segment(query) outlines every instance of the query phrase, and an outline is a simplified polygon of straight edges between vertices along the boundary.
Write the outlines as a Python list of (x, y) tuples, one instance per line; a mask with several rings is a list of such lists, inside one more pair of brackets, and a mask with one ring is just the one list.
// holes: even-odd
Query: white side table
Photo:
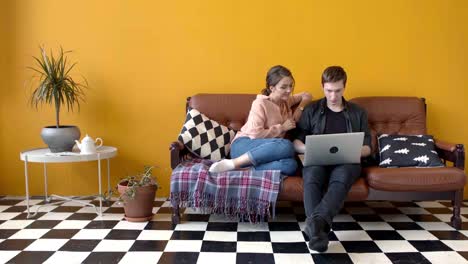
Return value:
[[(44, 205), (59, 204), (69, 201), (73, 201), (84, 205), (94, 207), (98, 215), (102, 216), (102, 202), (101, 177), (101, 160), (106, 159), (107, 161), (107, 169), (108, 193), (110, 193), (110, 159), (117, 155), (117, 148), (109, 146), (102, 146), (97, 151), (97, 153), (91, 154), (81, 154), (75, 150), (73, 152), (53, 153), (52, 154), (48, 148), (42, 148), (26, 150), (20, 153), (20, 159), (24, 161), (25, 179), (27, 215), (28, 218), (33, 217), (36, 215), (40, 207), (45, 205), (38, 206), (34, 214), (30, 214), (29, 197), (29, 187), (28, 162), (43, 163), (44, 167), (44, 172), (45, 200), (49, 202), (52, 197), (63, 200), (54, 203), (46, 204)], [(98, 165), (99, 198), (99, 212), (94, 204), (89, 203), (71, 198), (52, 194), (47, 197), (47, 163), (61, 163), (84, 162), (88, 161), (97, 161)]]

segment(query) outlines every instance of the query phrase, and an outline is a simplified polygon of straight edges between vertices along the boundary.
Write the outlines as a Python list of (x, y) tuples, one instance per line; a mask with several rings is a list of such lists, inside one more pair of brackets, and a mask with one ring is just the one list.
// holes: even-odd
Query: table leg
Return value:
[(27, 214), (27, 218), (31, 217), (30, 216), (29, 199), (29, 193), (28, 170), (28, 157), (29, 156), (25, 155), (24, 165), (25, 177), (25, 182), (26, 198)]
[(110, 201), (111, 196), (111, 192), (110, 177), (110, 160), (108, 157), (107, 162), (107, 178), (108, 190), (107, 194), (108, 192), (108, 198)]
[(46, 163), (44, 163), (44, 181), (45, 197), (45, 201), (48, 202), (49, 202), (47, 188), (47, 170)]
[(98, 173), (99, 191), (99, 202), (100, 208), (99, 215), (102, 216), (102, 198), (101, 181), (101, 164), (100, 153), (97, 153), (98, 161)]

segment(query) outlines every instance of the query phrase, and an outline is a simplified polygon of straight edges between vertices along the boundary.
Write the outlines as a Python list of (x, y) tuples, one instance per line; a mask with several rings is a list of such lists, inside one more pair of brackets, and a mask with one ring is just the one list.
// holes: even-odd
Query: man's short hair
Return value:
[(344, 87), (345, 85), (346, 87), (347, 75), (344, 69), (340, 66), (330, 66), (325, 69), (322, 75), (322, 80), (321, 78), (322, 86), (326, 83), (331, 82), (337, 82), (341, 80), (343, 80)]

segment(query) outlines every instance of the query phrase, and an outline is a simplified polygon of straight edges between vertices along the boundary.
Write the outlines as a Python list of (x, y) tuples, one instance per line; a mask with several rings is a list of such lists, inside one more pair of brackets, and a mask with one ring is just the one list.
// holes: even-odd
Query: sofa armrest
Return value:
[(441, 158), (447, 161), (453, 162), (455, 167), (460, 168), (458, 169), (464, 170), (465, 156), (464, 145), (462, 144), (456, 144), (443, 141), (435, 139), (435, 142), (436, 150)]
[(185, 146), (179, 141), (175, 141), (171, 143), (169, 149), (170, 151), (171, 167), (173, 170), (183, 159), (183, 158), (187, 151), (185, 148)]

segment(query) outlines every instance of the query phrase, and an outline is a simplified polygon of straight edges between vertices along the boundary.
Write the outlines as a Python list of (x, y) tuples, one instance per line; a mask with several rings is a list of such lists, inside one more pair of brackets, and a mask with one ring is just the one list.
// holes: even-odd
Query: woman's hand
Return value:
[(287, 119), (281, 126), (281, 128), (283, 131), (284, 132), (288, 131), (296, 127), (295, 121), (291, 119)]
[(301, 103), (302, 103), (306, 104), (312, 100), (312, 95), (308, 92), (304, 92), (300, 93), (302, 100), (301, 98)]

